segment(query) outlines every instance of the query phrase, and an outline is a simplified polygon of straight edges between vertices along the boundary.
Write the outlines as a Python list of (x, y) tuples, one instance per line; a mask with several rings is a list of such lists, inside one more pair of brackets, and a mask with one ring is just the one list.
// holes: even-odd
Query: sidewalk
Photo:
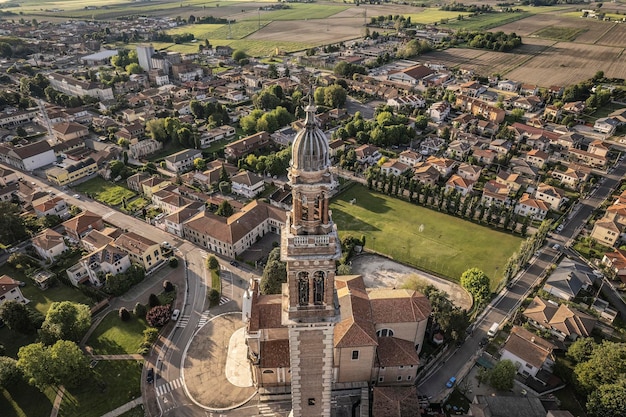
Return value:
[(50, 417), (57, 417), (59, 410), (63, 397), (65, 390), (64, 386), (60, 386), (54, 401), (52, 410), (51, 411)]
[(116, 417), (132, 409), (141, 404), (143, 404), (143, 401), (141, 397), (139, 397), (119, 407), (114, 410), (103, 415), (102, 417)]

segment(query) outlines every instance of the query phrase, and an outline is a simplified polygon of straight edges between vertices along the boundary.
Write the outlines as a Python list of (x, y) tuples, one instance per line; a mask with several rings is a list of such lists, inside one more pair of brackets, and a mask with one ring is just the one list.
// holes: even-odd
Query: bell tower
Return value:
[(333, 340), (335, 323), (339, 321), (339, 309), (334, 285), (335, 261), (341, 257), (341, 247), (336, 228), (332, 221), (329, 206), (330, 193), (335, 184), (330, 168), (329, 149), (327, 139), (317, 124), (315, 117), (316, 108), (311, 101), (306, 108), (305, 128), (298, 132), (293, 142), (292, 155), (288, 176), (292, 190), (293, 206), (281, 233), (281, 258), (287, 265), (287, 283), (283, 284), (283, 306), (282, 321), (289, 329), (292, 411), (294, 417), (313, 417), (330, 416), (333, 367)]

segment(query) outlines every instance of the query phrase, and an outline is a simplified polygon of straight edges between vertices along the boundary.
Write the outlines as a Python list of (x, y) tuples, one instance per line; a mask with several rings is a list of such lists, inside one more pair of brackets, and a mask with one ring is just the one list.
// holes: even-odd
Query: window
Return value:
[(412, 377), (410, 376), (412, 375), (408, 375), (407, 378), (407, 380), (411, 380)]
[(316, 271), (314, 274), (313, 284), (314, 282), (314, 304), (319, 305), (323, 304), (324, 300), (324, 286), (325, 288), (324, 279), (324, 272), (320, 271)]
[(298, 287), (298, 304), (302, 306), (309, 304), (309, 279), (308, 281), (309, 276), (308, 272), (301, 271), (303, 272), (298, 273), (298, 277), (297, 281)]
[(315, 398), (308, 398), (308, 405), (310, 406), (314, 406), (316, 403)]
[(397, 379), (397, 381), (401, 381), (402, 380), (402, 376), (398, 376)]
[(378, 380), (378, 382), (384, 382), (384, 377), (379, 377)]
[(352, 360), (358, 360), (359, 358), (359, 351), (357, 350), (353, 350), (352, 353)]
[(266, 374), (272, 374), (275, 372), (271, 370), (265, 370), (261, 373)]
[(146, 260), (147, 262), (151, 262), (152, 258), (151, 255), (147, 255)]
[(387, 329), (386, 327), (385, 329), (381, 329), (376, 332), (377, 337), (393, 337), (394, 335), (394, 333), (392, 329)]

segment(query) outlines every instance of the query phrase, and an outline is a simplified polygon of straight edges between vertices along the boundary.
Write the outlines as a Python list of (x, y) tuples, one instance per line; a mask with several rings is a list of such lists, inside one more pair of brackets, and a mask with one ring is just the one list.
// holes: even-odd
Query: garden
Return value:
[(96, 177), (75, 187), (75, 190), (84, 194), (92, 198), (110, 206), (118, 206), (125, 200), (129, 200), (134, 197), (135, 197), (136, 193), (128, 189), (105, 180), (100, 177)]
[(92, 348), (92, 353), (101, 355), (136, 354), (144, 339), (143, 334), (144, 330), (148, 328), (145, 318), (132, 316), (129, 320), (125, 321), (121, 320), (117, 311), (112, 311), (106, 315), (104, 319), (99, 324), (88, 340), (86, 344)]

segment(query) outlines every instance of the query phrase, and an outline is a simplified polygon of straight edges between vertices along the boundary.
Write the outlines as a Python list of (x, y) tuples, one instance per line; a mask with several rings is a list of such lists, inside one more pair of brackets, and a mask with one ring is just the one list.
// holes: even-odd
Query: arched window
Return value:
[(308, 219), (309, 215), (308, 210), (309, 210), (307, 198), (306, 196), (302, 196), (301, 199), (301, 220), (306, 221), (310, 220)]
[(265, 370), (261, 373), (266, 374), (272, 374), (275, 372), (272, 370)]
[(386, 329), (381, 329), (376, 332), (377, 337), (393, 337), (394, 333), (392, 329), (390, 329), (384, 328)]
[(319, 305), (323, 304), (324, 300), (325, 276), (324, 272), (320, 271), (316, 271), (314, 274), (314, 278), (313, 282), (314, 288), (314, 304)]
[(308, 272), (303, 272), (298, 273), (297, 285), (298, 283), (298, 305), (309, 305), (309, 276)]
[(320, 217), (321, 212), (320, 207), (320, 202), (321, 200), (319, 196), (318, 195), (315, 199), (314, 207), (313, 220), (317, 221), (320, 220), (321, 216)]

